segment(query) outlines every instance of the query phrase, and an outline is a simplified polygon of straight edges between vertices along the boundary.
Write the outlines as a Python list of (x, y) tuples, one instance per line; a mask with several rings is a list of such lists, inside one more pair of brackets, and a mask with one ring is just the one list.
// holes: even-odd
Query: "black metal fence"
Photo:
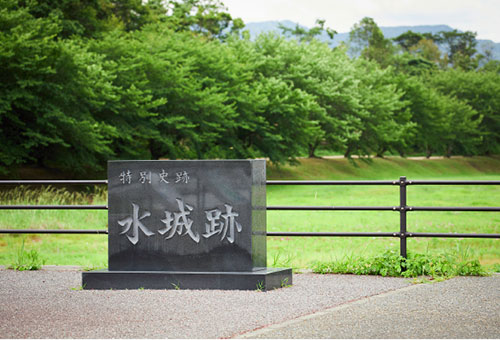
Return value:
[[(296, 181), (274, 180), (267, 181), (267, 185), (332, 185), (339, 186), (378, 185), (399, 186), (399, 205), (395, 206), (267, 206), (267, 210), (296, 211), (390, 211), (399, 212), (400, 218), (399, 231), (391, 232), (267, 232), (267, 236), (306, 237), (395, 237), (400, 239), (400, 255), (407, 258), (407, 239), (411, 237), (467, 238), (500, 238), (500, 234), (454, 233), (419, 233), (407, 231), (407, 213), (422, 211), (455, 211), (484, 212), (500, 212), (500, 207), (446, 207), (424, 206), (407, 206), (407, 187), (417, 185), (500, 185), (500, 181), (443, 181), (421, 180), (407, 180), (404, 176), (394, 181)], [(107, 184), (107, 180), (0, 180), (0, 185), (96, 185)], [(0, 234), (108, 234), (107, 230), (91, 230), (79, 229), (75, 230), (61, 229), (45, 230), (33, 229), (0, 229)], [(107, 205), (0, 205), (0, 210), (55, 209), (94, 210), (108, 210)]]

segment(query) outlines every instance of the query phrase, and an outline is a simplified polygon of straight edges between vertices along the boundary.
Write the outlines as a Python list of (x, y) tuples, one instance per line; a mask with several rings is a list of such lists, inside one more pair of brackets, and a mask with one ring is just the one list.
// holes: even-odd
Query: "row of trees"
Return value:
[[(0, 87), (0, 171), (7, 173), (24, 164), (35, 164), (79, 175), (104, 169), (108, 159), (244, 158), (267, 157), (277, 163), (289, 161), (306, 152), (313, 157), (319, 148), (342, 153), (347, 156), (391, 153), (457, 154), (486, 154), (499, 152), (500, 69), (494, 61), (481, 68), (474, 66), (475, 54), (465, 55), (460, 48), (449, 56), (429, 57), (430, 36), (414, 37), (411, 32), (397, 39), (400, 49), (383, 37), (373, 20), (365, 18), (351, 31), (352, 45), (333, 49), (313, 38), (324, 29), (324, 21), (310, 31), (299, 32), (287, 31), (299, 39), (290, 39), (274, 34), (262, 34), (253, 41), (241, 30), (243, 24), (240, 19), (233, 20), (218, 0), (127, 1), (105, 0), (84, 2), (71, 0), (43, 1), (0, 0), (0, 64), (2, 79)], [(360, 57), (350, 57), (349, 49), (355, 44), (360, 48)]]

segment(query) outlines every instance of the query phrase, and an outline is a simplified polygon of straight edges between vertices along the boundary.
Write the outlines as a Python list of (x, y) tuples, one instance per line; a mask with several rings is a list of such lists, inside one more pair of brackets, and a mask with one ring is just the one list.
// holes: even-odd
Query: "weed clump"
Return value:
[(402, 258), (396, 251), (387, 251), (382, 254), (377, 256), (368, 258), (356, 257), (351, 257), (345, 258), (339, 261), (334, 261), (327, 263), (322, 262), (313, 264), (313, 273), (330, 274), (334, 273), (339, 274), (376, 275), (396, 277), (405, 277), (412, 278), (420, 276), (428, 276), (432, 278), (444, 278), (456, 276), (484, 276), (488, 274), (481, 265), (479, 261), (468, 256), (464, 257), (457, 253), (431, 254), (415, 254), (409, 253), (407, 259)]
[(31, 249), (30, 251), (26, 251), (24, 248), (25, 243), (23, 239), (22, 244), (13, 263), (8, 268), (20, 271), (31, 270), (37, 270), (41, 269), (41, 268), (44, 263), (44, 261), (40, 255), (37, 250)]

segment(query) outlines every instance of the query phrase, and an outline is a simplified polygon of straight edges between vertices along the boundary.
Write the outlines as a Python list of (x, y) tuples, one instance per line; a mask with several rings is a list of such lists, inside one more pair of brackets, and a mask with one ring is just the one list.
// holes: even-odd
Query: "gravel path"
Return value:
[(267, 292), (245, 291), (195, 291), (173, 290), (87, 291), (79, 290), (81, 283), (81, 271), (55, 269), (30, 272), (17, 272), (9, 270), (0, 270), (0, 338), (224, 338), (244, 335), (267, 326), (278, 324), (350, 302), (371, 296), (411, 286), (407, 279), (359, 276), (294, 274), (294, 286)]
[(441, 283), (416, 285), (353, 302), (280, 324), (244, 334), (241, 337), (256, 338), (500, 338), (500, 274), (490, 277), (465, 277), (455, 278)]

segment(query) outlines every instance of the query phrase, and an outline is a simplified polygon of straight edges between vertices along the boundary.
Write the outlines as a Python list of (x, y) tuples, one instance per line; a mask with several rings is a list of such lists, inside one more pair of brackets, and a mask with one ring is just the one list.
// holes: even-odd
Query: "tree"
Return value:
[(477, 34), (469, 31), (465, 32), (460, 32), (456, 29), (452, 31), (442, 31), (433, 36), (435, 42), (446, 47), (448, 51), (448, 61), (455, 67), (467, 70), (472, 70), (477, 68), (479, 59), (473, 57), (477, 52), (476, 48), (477, 42), (475, 38)]
[(122, 130), (112, 145), (119, 158), (136, 158), (157, 159), (161, 157), (172, 158), (206, 158), (210, 156), (206, 151), (213, 147), (225, 127), (221, 126), (226, 122), (228, 130), (232, 130), (234, 125), (231, 107), (225, 105), (226, 94), (211, 72), (220, 71), (223, 61), (219, 61), (215, 56), (219, 52), (214, 42), (210, 44), (189, 32), (176, 33), (159, 25), (152, 25), (143, 30), (130, 33), (115, 32), (92, 44), (92, 50), (105, 56), (107, 68), (116, 76), (112, 84), (118, 88), (131, 89), (132, 94), (141, 93), (150, 101), (158, 104), (151, 110), (152, 116), (143, 110), (144, 105), (137, 107), (124, 105), (125, 103), (117, 102), (101, 115), (104, 120), (112, 119)]
[(500, 75), (495, 72), (482, 72), (455, 70), (451, 69), (444, 72), (437, 73), (432, 77), (428, 79), (429, 83), (442, 93), (454, 97), (472, 107), (477, 113), (471, 118), (480, 123), (472, 126), (482, 138), (477, 146), (476, 152), (483, 154), (497, 154), (500, 150), (500, 98), (496, 95), (500, 90)]
[(322, 133), (318, 123), (317, 117), (322, 115), (323, 111), (313, 95), (297, 83), (297, 79), (293, 76), (301, 66), (306, 60), (300, 51), (301, 47), (308, 44), (299, 44), (294, 40), (289, 41), (284, 38), (274, 34), (261, 34), (254, 43), (248, 40), (242, 41), (233, 40), (237, 55), (244, 58), (246, 63), (252, 65), (256, 91), (264, 95), (264, 106), (259, 116), (264, 117), (265, 131), (257, 127), (261, 134), (265, 133), (266, 139), (252, 137), (258, 141), (261, 148), (265, 148), (270, 158), (278, 160), (284, 156), (292, 161), (307, 147), (311, 140)]
[(482, 141), (482, 136), (479, 127), (483, 117), (466, 102), (453, 97), (443, 95), (441, 101), (443, 108), (443, 112), (446, 118), (445, 133), (441, 136), (444, 150), (444, 154), (447, 158), (454, 154), (463, 155), (472, 155), (477, 154), (477, 148)]
[(91, 38), (97, 38), (100, 34), (117, 29), (129, 32), (140, 29), (148, 24), (162, 23), (174, 31), (192, 31), (202, 35), (224, 39), (231, 32), (238, 32), (244, 25), (242, 19), (233, 19), (223, 4), (218, 0), (149, 0), (145, 1), (137, 0), (88, 0), (84, 1), (66, 0), (36, 0), (36, 2), (27, 0), (17, 0), (20, 6), (28, 9), (35, 18), (46, 18), (50, 16), (58, 17), (62, 25), (62, 29), (59, 36), (65, 38), (75, 35)]
[(422, 152), (429, 158), (433, 153), (448, 156), (455, 154), (476, 154), (481, 141), (481, 133), (478, 128), (482, 118), (474, 108), (466, 102), (448, 92), (440, 91), (434, 87), (432, 79), (437, 72), (424, 76), (416, 76), (410, 77), (402, 74), (396, 77), (397, 86), (405, 93), (403, 99), (408, 103), (407, 108), (411, 114), (411, 120), (415, 127), (415, 136), (409, 140), (409, 150), (416, 152)]
[(395, 41), (403, 50), (404, 51), (409, 52), (411, 48), (419, 43), (424, 37), (422, 34), (413, 32), (410, 30), (391, 40)]
[(165, 20), (169, 28), (175, 31), (193, 31), (209, 37), (215, 37), (221, 39), (225, 39), (230, 33), (240, 31), (244, 26), (243, 22), (240, 18), (235, 19), (228, 13), (226, 8), (223, 3), (218, 0), (167, 0), (164, 6), (167, 10), (168, 17)]
[(355, 45), (353, 50), (361, 50), (361, 56), (369, 60), (373, 60), (385, 67), (390, 64), (389, 60), (393, 53), (393, 47), (391, 41), (385, 38), (381, 30), (372, 18), (365, 17), (358, 23), (354, 25), (349, 34), (350, 43)]
[[(306, 43), (277, 37), (271, 34), (258, 36), (256, 46), (260, 54), (257, 71), (266, 77), (276, 77), (312, 96), (316, 105), (311, 107), (307, 116), (309, 120), (316, 123), (318, 128), (308, 135), (307, 150), (310, 157), (314, 157), (319, 146), (332, 151), (345, 151), (347, 158), (354, 154), (366, 155), (384, 148), (392, 148), (388, 144), (396, 144), (405, 128), (404, 118), (396, 118), (396, 111), (401, 110), (400, 93), (386, 80), (391, 71), (382, 71), (376, 63), (364, 60), (355, 61), (348, 57), (345, 50), (340, 48), (332, 50), (324, 43), (314, 40)], [(403, 127), (397, 126), (396, 121), (401, 122)]]
[(148, 4), (144, 3), (140, 0), (88, 0), (84, 1), (66, 0), (43, 0), (29, 1), (18, 0), (18, 5), (28, 9), (30, 13), (36, 18), (47, 18), (51, 16), (59, 18), (62, 28), (59, 37), (68, 38), (74, 35), (86, 37), (96, 37), (102, 33), (117, 29), (128, 31), (139, 29), (148, 23), (152, 23), (152, 18), (151, 11)]
[(399, 36), (392, 39), (394, 41), (404, 50), (402, 51), (408, 52), (414, 47), (421, 41), (425, 39), (426, 40), (433, 40), (433, 35), (430, 33), (416, 33), (410, 30), (406, 32), (399, 35)]
[(2, 139), (0, 150), (1, 157), (0, 170), (5, 172), (28, 162), (66, 170), (75, 174), (97, 170), (112, 153), (108, 145), (110, 137), (115, 131), (114, 127), (103, 124), (93, 118), (92, 113), (99, 110), (109, 101), (114, 100), (116, 93), (110, 82), (112, 75), (103, 70), (101, 57), (89, 52), (76, 41), (61, 41), (54, 39), (63, 29), (59, 18), (52, 16), (48, 18), (34, 18), (27, 8), (18, 7), (16, 1), (2, 1), (0, 5), (0, 28), (1, 32), (0, 65), (2, 80), (0, 84), (0, 135)]
[(409, 52), (415, 55), (417, 55), (433, 63), (434, 64), (438, 65), (442, 63), (441, 54), (437, 45), (432, 41), (434, 40), (424, 38), (417, 43), (413, 46), (409, 48)]
[(394, 84), (392, 68), (381, 69), (377, 63), (361, 59), (356, 60), (356, 64), (354, 77), (359, 80), (357, 87), (357, 98), (359, 106), (355, 113), (356, 121), (354, 133), (348, 138), (344, 154), (347, 158), (354, 154), (365, 156), (375, 154), (381, 156), (387, 151), (400, 151), (411, 136), (413, 125), (409, 120), (410, 117), (405, 109), (406, 103), (402, 100), (403, 92)]
[(419, 77), (413, 76), (412, 78), (402, 74), (395, 78), (396, 84), (404, 93), (402, 99), (407, 103), (407, 107), (411, 115), (411, 122), (415, 124), (415, 130), (414, 137), (408, 142), (409, 151), (424, 152), (427, 158), (436, 153), (442, 153), (442, 144), (441, 137), (444, 133), (444, 127), (447, 123), (440, 105), (440, 97), (438, 92), (424, 84)]
[(484, 65), (480, 70), (482, 72), (490, 72), (498, 74), (500, 74), (500, 61), (498, 60), (491, 60), (485, 64)]

